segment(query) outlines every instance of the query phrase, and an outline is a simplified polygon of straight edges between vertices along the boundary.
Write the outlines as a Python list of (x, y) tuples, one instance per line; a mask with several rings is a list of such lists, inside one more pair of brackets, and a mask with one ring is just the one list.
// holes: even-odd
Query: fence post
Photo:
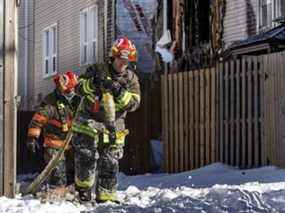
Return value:
[(4, 150), (4, 195), (11, 197), (14, 197), (15, 193), (16, 177), (16, 121), (17, 117), (16, 110), (16, 91), (17, 86), (16, 71), (16, 34), (17, 30), (16, 25), (16, 7), (15, 0), (5, 0), (5, 19), (5, 41), (4, 58), (5, 62), (4, 71)]
[(3, 127), (4, 122), (3, 117), (4, 117), (3, 112), (3, 104), (4, 106), (3, 100), (4, 84), (3, 79), (3, 75), (4, 57), (3, 59), (4, 53), (4, 30), (3, 26), (4, 14), (4, 0), (0, 0), (0, 101), (1, 99), (0, 108), (0, 196), (3, 195), (4, 191), (4, 186), (3, 179), (4, 175), (3, 166), (3, 155), (4, 139), (4, 135), (3, 137), (4, 131), (4, 125)]

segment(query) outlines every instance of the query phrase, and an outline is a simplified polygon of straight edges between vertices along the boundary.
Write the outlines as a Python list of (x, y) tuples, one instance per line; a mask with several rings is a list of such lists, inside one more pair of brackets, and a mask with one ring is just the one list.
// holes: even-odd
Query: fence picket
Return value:
[(229, 158), (229, 102), (229, 81), (229, 64), (227, 61), (225, 64), (225, 75), (224, 79), (225, 83), (225, 115), (224, 122), (225, 130), (224, 128), (225, 134), (225, 163), (228, 164), (230, 163)]
[(178, 109), (179, 111), (178, 104), (178, 76), (176, 72), (173, 76), (174, 90), (174, 94), (173, 92), (174, 98), (174, 147), (175, 153), (174, 151), (175, 172), (178, 172), (179, 170), (179, 122), (178, 118), (179, 114)]
[(189, 72), (189, 99), (190, 97), (189, 104), (189, 110), (190, 108), (189, 115), (189, 144), (190, 162), (190, 169), (194, 169), (195, 166), (194, 161), (194, 150), (195, 152), (194, 146), (194, 142), (195, 138), (194, 133), (194, 117), (195, 113), (194, 108), (194, 100), (195, 102), (194, 95), (194, 72)]
[(236, 160), (236, 166), (240, 166), (241, 164), (240, 160), (241, 146), (241, 127), (241, 101), (240, 97), (241, 93), (241, 83), (240, 79), (241, 79), (240, 65), (240, 60), (237, 60), (236, 63), (236, 71), (235, 75), (236, 81), (236, 114), (235, 119), (236, 137), (235, 142), (236, 140), (236, 154), (235, 152)]
[(161, 82), (162, 106), (162, 130), (164, 149), (164, 154), (165, 152), (164, 159), (164, 169), (165, 171), (169, 171), (169, 148), (168, 129), (168, 113), (167, 94), (167, 82), (166, 84), (167, 74), (166, 76), (165, 74), (161, 76)]
[(242, 161), (241, 166), (244, 168), (246, 165), (246, 129), (246, 62), (244, 58), (242, 60), (242, 73), (241, 77), (242, 83), (242, 142), (241, 140), (242, 148)]
[(205, 164), (210, 164), (211, 151), (210, 134), (210, 113), (210, 89), (211, 85), (210, 78), (210, 71), (211, 70), (207, 69), (205, 71), (205, 156)]
[(265, 111), (266, 108), (265, 103), (266, 98), (265, 95), (266, 95), (265, 90), (265, 84), (266, 78), (264, 68), (265, 64), (264, 59), (265, 61), (264, 57), (260, 56), (258, 61), (260, 62), (259, 76), (260, 86), (260, 132), (261, 158), (261, 165), (264, 166), (266, 165), (267, 148), (266, 145), (265, 124), (267, 120), (266, 118)]
[(195, 121), (194, 135), (195, 133), (194, 147), (195, 153), (194, 151), (195, 159), (195, 168), (199, 168), (200, 162), (200, 149), (199, 151), (200, 143), (200, 130), (199, 126), (200, 122), (200, 91), (199, 87), (200, 83), (199, 72), (197, 69), (195, 72), (194, 70), (194, 93), (195, 113), (194, 118), (195, 116)]
[(253, 152), (252, 145), (252, 105), (252, 73), (253, 71), (252, 66), (252, 62), (251, 58), (247, 58), (247, 98), (247, 131), (248, 129), (247, 134), (248, 139), (247, 141), (247, 145), (248, 155), (247, 153), (248, 159), (247, 166), (250, 167), (252, 167), (252, 150)]
[(179, 110), (178, 118), (179, 126), (178, 128), (179, 140), (178, 144), (179, 148), (178, 147), (179, 153), (178, 155), (179, 159), (179, 172), (185, 171), (184, 170), (184, 140), (183, 129), (184, 131), (183, 122), (183, 96), (184, 98), (183, 89), (183, 73), (181, 72), (179, 73), (178, 74), (178, 92)]
[(254, 65), (253, 74), (253, 89), (254, 87), (253, 96), (253, 117), (254, 121), (253, 122), (254, 136), (253, 145), (254, 161), (253, 165), (256, 167), (258, 167), (260, 163), (259, 162), (260, 155), (259, 147), (260, 149), (259, 142), (260, 144), (259, 135), (259, 127), (258, 129), (259, 123), (259, 116), (258, 99), (258, 89), (259, 84), (258, 79), (258, 64), (257, 57), (254, 57), (253, 60), (253, 67)]
[(183, 125), (184, 142), (183, 140), (184, 146), (184, 151), (183, 149), (184, 155), (184, 171), (186, 170), (190, 170), (190, 166), (189, 149), (189, 111), (189, 89), (188, 91), (189, 85), (188, 72), (184, 72), (183, 75), (183, 92), (184, 96), (183, 105), (184, 110), (183, 111), (183, 119), (184, 127)]
[(200, 116), (199, 128), (200, 132), (200, 144), (199, 148), (200, 152), (200, 166), (204, 166), (205, 164), (205, 98), (204, 100), (205, 96), (205, 70), (200, 70), (199, 74), (200, 82), (200, 94), (199, 92), (200, 100), (200, 108), (199, 112)]
[(174, 172), (174, 166), (175, 168), (174, 161), (174, 124), (174, 106), (173, 87), (173, 75), (171, 74), (169, 75), (168, 76), (168, 91), (169, 97), (168, 95), (169, 103), (169, 145), (170, 153), (169, 158), (170, 172)]
[(230, 138), (229, 142), (230, 154), (230, 165), (234, 166), (235, 156), (235, 135), (234, 116), (236, 104), (235, 103), (235, 99), (236, 97), (234, 91), (235, 93), (235, 77), (234, 62), (233, 59), (230, 63), (229, 77), (230, 81), (230, 104), (229, 108), (230, 124), (229, 122), (230, 130)]
[(210, 86), (210, 94), (208, 94), (210, 97), (210, 142), (211, 150), (210, 159), (210, 163), (212, 163), (216, 162), (216, 151), (217, 153), (216, 146), (216, 105), (216, 72), (215, 68), (212, 68), (208, 71), (210, 71), (210, 82), (209, 80)]

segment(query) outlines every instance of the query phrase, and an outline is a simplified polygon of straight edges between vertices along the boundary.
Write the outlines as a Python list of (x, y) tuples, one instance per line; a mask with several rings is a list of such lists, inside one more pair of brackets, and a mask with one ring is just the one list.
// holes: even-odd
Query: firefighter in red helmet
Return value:
[[(100, 202), (117, 200), (117, 174), (119, 170), (119, 165), (118, 161), (123, 157), (123, 151), (125, 136), (129, 133), (125, 126), (125, 119), (128, 112), (136, 110), (139, 106), (141, 98), (140, 95), (140, 87), (137, 75), (133, 71), (129, 69), (129, 63), (137, 61), (137, 52), (135, 46), (128, 38), (124, 37), (115, 41), (111, 49), (111, 58), (106, 64), (95, 64), (88, 67), (85, 73), (81, 78), (78, 88), (78, 92), (84, 97), (83, 107), (79, 111), (79, 116), (74, 120), (73, 127), (74, 135), (72, 142), (75, 152), (75, 185), (81, 201), (91, 201), (91, 189), (96, 181), (96, 200)], [(99, 172), (95, 178), (95, 170)]]
[[(47, 95), (42, 102), (39, 108), (34, 115), (29, 125), (28, 132), (27, 147), (29, 152), (35, 154), (39, 147), (39, 138), (42, 133), (44, 141), (43, 143), (44, 149), (44, 157), (45, 163), (48, 163), (64, 144), (64, 141), (68, 131), (71, 127), (72, 120), (77, 107), (80, 102), (80, 98), (74, 91), (78, 81), (77, 75), (70, 71), (66, 71), (65, 73), (56, 75), (53, 79), (56, 87), (54, 91)], [(74, 173), (73, 154), (70, 146), (66, 152), (64, 157), (52, 172), (48, 179), (49, 185), (53, 187), (63, 186), (73, 182)]]

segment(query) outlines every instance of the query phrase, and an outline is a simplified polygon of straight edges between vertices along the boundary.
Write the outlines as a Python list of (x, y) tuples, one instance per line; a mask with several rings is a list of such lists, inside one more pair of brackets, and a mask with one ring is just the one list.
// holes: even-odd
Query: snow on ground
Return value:
[(43, 203), (29, 196), (24, 197), (18, 196), (14, 199), (9, 199), (5, 197), (0, 197), (0, 213), (8, 212), (27, 213), (31, 212), (40, 213), (45, 213), (49, 212), (54, 213), (93, 212), (105, 213), (110, 212), (152, 212), (156, 213), (185, 212), (231, 212), (235, 213), (240, 212), (285, 212), (285, 170), (275, 167), (265, 167), (257, 169), (245, 170), (240, 170), (218, 163), (189, 172), (185, 172), (176, 174), (149, 174), (138, 176), (126, 176), (120, 172), (119, 179), (119, 197), (122, 203), (121, 205), (110, 203), (101, 204), (94, 207), (88, 207), (81, 205), (75, 205), (69, 202), (51, 203)]

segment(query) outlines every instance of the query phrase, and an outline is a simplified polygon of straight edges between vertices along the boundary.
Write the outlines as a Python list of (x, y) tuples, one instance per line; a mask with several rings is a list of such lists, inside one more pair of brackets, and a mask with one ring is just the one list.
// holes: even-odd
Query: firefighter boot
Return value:
[(91, 189), (80, 189), (78, 190), (79, 196), (80, 203), (81, 201), (82, 203), (91, 201), (92, 196), (91, 193)]
[(119, 201), (117, 195), (117, 185), (113, 185), (112, 187), (108, 187), (108, 189), (100, 184), (100, 179), (99, 182), (98, 186), (97, 184), (96, 193), (96, 202), (101, 203), (109, 201), (117, 203), (119, 203)]
[(114, 202), (119, 204), (120, 203), (117, 196), (117, 191), (115, 190), (108, 190), (103, 188), (99, 186), (97, 187), (96, 198), (96, 202), (99, 203), (103, 203), (109, 201)]

